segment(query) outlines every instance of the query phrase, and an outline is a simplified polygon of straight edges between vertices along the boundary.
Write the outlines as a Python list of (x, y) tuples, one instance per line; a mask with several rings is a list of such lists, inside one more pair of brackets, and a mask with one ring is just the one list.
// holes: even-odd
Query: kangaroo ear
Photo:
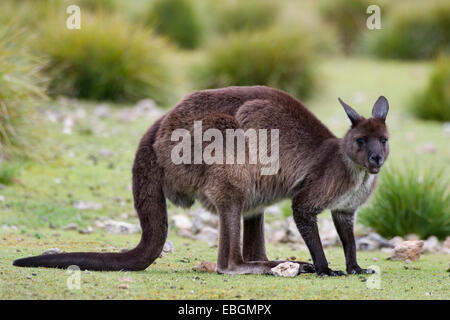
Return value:
[(386, 117), (388, 113), (389, 108), (389, 104), (387, 100), (384, 96), (380, 96), (376, 102), (375, 103), (372, 112), (372, 117), (375, 118), (385, 121)]
[(360, 115), (351, 107), (344, 102), (339, 98), (338, 99), (340, 103), (343, 107), (352, 124), (352, 127), (356, 126), (358, 122), (362, 119)]

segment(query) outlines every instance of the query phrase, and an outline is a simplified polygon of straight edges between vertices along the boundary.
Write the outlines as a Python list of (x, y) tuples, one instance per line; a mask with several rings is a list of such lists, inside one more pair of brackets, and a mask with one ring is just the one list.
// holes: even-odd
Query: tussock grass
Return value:
[(443, 175), (441, 171), (430, 168), (421, 173), (414, 167), (402, 168), (386, 168), (381, 175), (381, 183), (370, 206), (361, 210), (358, 216), (360, 222), (375, 229), (378, 233), (386, 237), (403, 236), (414, 233), (424, 239), (434, 235), (442, 239), (450, 234), (450, 198), (448, 187), (448, 181), (442, 179)]
[(150, 30), (131, 24), (126, 20), (118, 16), (98, 12), (94, 14), (84, 13), (83, 18), (83, 27), (79, 30), (70, 30), (61, 27), (61, 19), (56, 18), (49, 21), (42, 27), (42, 34), (39, 40), (39, 49), (49, 58), (49, 65), (45, 70), (50, 77), (49, 94), (54, 95), (64, 95), (93, 100), (134, 101), (144, 98), (151, 98), (162, 104), (166, 103), (170, 90), (170, 71), (164, 59), (164, 51), (169, 49), (165, 42), (152, 34)]
[(414, 114), (418, 117), (424, 119), (442, 121), (450, 121), (450, 57), (442, 57), (435, 62), (431, 76), (429, 78), (426, 88), (414, 96), (411, 109)]
[(267, 85), (281, 89), (303, 99), (310, 97), (316, 87), (317, 80), (313, 65), (314, 55), (310, 40), (305, 34), (297, 32), (290, 32), (273, 29), (268, 31), (252, 33), (236, 33), (232, 34), (224, 40), (219, 42), (208, 51), (203, 65), (195, 69), (198, 86), (204, 88), (210, 88), (236, 85), (240, 86), (247, 85)]

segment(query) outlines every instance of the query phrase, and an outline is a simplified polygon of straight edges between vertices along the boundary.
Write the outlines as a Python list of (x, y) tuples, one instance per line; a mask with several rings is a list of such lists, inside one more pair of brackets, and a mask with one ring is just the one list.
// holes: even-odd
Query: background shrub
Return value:
[(181, 47), (191, 49), (197, 47), (200, 43), (202, 35), (202, 27), (194, 7), (189, 0), (156, 0), (151, 6), (147, 20), (150, 25), (155, 26), (157, 32), (168, 37), (178, 44)]
[(419, 118), (442, 121), (450, 121), (450, 57), (446, 57), (442, 57), (436, 61), (433, 70), (428, 82), (427, 86), (424, 91), (416, 95), (412, 103), (412, 111)]
[(315, 76), (313, 66), (313, 52), (309, 41), (304, 34), (284, 32), (279, 30), (271, 30), (266, 32), (252, 33), (235, 33), (211, 48), (208, 52), (203, 65), (195, 69), (195, 75), (198, 80), (198, 85), (203, 88), (210, 88), (236, 85), (240, 86), (249, 85), (267, 85), (284, 90), (298, 97), (306, 98), (311, 95), (315, 87)]
[(148, 97), (153, 99), (160, 103), (165, 103), (168, 95), (168, 90), (170, 83), (169, 69), (163, 59), (163, 50), (167, 49), (165, 43), (151, 34), (151, 32), (136, 25), (132, 25), (120, 17), (98, 13), (91, 15), (84, 13), (82, 29), (75, 31), (60, 27), (62, 22), (58, 19), (47, 22), (43, 28), (38, 45), (40, 49), (49, 58), (49, 64), (46, 70), (50, 77), (49, 93), (53, 95), (63, 95), (96, 100), (134, 101)]
[(108, 11), (113, 11), (117, 8), (117, 4), (115, 0), (76, 0), (74, 3), (73, 0), (72, 1), (72, 3), (77, 5), (80, 6), (81, 10), (85, 9), (93, 11), (101, 10)]
[(415, 168), (401, 169), (386, 168), (381, 175), (381, 183), (375, 194), (370, 206), (361, 210), (357, 217), (361, 223), (370, 227), (383, 236), (387, 237), (402, 236), (413, 233), (424, 239), (432, 235), (442, 239), (450, 234), (450, 197), (447, 189), (448, 183), (440, 171), (429, 170), (420, 175)]
[(40, 67), (40, 63), (30, 57), (28, 53), (19, 45), (23, 35), (17, 33), (7, 28), (0, 27), (0, 161), (3, 159), (11, 159), (16, 156), (27, 157), (35, 154), (31, 147), (36, 140), (34, 133), (36, 128), (35, 106), (38, 101), (45, 98), (43, 85), (45, 84), (39, 75)]
[(219, 32), (224, 33), (247, 30), (258, 30), (270, 26), (276, 19), (279, 9), (277, 3), (264, 0), (247, 0), (245, 1), (235, 1), (221, 2), (216, 7), (216, 25)]
[(387, 21), (385, 29), (379, 31), (379, 36), (374, 39), (372, 46), (372, 52), (377, 56), (383, 58), (406, 59), (428, 59), (438, 56), (441, 51), (450, 55), (450, 3), (449, 1), (427, 6), (411, 7), (406, 10), (396, 11)]
[(366, 30), (366, 21), (368, 16), (366, 12), (368, 6), (375, 3), (364, 0), (337, 0), (333, 1), (329, 1), (323, 4), (320, 8), (321, 13), (326, 21), (335, 26), (335, 28), (342, 44), (343, 48), (346, 53), (350, 53), (354, 51), (356, 42), (362, 31)]

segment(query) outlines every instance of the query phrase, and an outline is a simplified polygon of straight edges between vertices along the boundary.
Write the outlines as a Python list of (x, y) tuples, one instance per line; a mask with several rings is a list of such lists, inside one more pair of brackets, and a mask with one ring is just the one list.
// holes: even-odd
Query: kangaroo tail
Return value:
[(13, 266), (26, 267), (38, 267), (67, 268), (73, 264), (82, 269), (106, 271), (132, 270), (144, 270), (160, 255), (167, 237), (168, 226), (166, 204), (162, 188), (163, 171), (158, 165), (153, 145), (160, 120), (158, 120), (147, 132), (141, 140), (135, 157), (133, 169), (133, 187), (134, 205), (139, 217), (142, 230), (141, 240), (137, 247), (129, 251), (121, 253), (78, 252), (37, 256), (18, 259), (13, 262)]

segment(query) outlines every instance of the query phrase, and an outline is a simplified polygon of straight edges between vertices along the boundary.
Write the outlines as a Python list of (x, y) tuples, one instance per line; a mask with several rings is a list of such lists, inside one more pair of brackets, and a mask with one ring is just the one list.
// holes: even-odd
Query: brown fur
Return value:
[[(342, 139), (335, 137), (302, 103), (280, 90), (261, 86), (248, 87), (233, 87), (195, 92), (187, 96), (151, 127), (142, 139), (136, 154), (133, 172), (133, 193), (143, 232), (141, 242), (131, 253), (117, 254), (81, 253), (34, 257), (16, 260), (14, 264), (20, 266), (66, 267), (73, 263), (83, 268), (96, 270), (144, 269), (156, 259), (162, 249), (167, 233), (167, 220), (164, 197), (181, 207), (188, 207), (198, 200), (208, 209), (219, 214), (219, 250), (217, 270), (221, 273), (267, 273), (280, 261), (268, 261), (265, 253), (263, 211), (264, 207), (285, 198), (292, 198), (294, 219), (312, 255), (314, 266), (300, 262), (302, 273), (315, 271), (320, 275), (339, 275), (344, 273), (329, 269), (317, 230), (316, 215), (325, 209), (330, 208), (346, 254), (348, 272), (355, 273), (368, 272), (357, 265), (353, 233), (353, 216), (359, 206), (365, 202), (374, 188), (377, 177), (368, 173), (377, 171), (390, 152), (388, 146), (383, 140), (389, 136), (384, 122), (387, 112), (387, 101), (380, 97), (374, 108), (374, 118), (364, 119), (341, 101), (353, 125)], [(183, 128), (192, 132), (195, 120), (203, 120), (203, 131), (209, 128), (217, 128), (225, 134), (225, 129), (279, 129), (280, 169), (275, 175), (261, 175), (259, 164), (190, 164), (174, 164), (171, 159), (171, 150), (179, 142), (170, 140), (173, 130)], [(240, 221), (244, 216), (244, 238), (242, 251), (240, 245)], [(359, 137), (364, 139), (363, 146), (356, 142)]]

